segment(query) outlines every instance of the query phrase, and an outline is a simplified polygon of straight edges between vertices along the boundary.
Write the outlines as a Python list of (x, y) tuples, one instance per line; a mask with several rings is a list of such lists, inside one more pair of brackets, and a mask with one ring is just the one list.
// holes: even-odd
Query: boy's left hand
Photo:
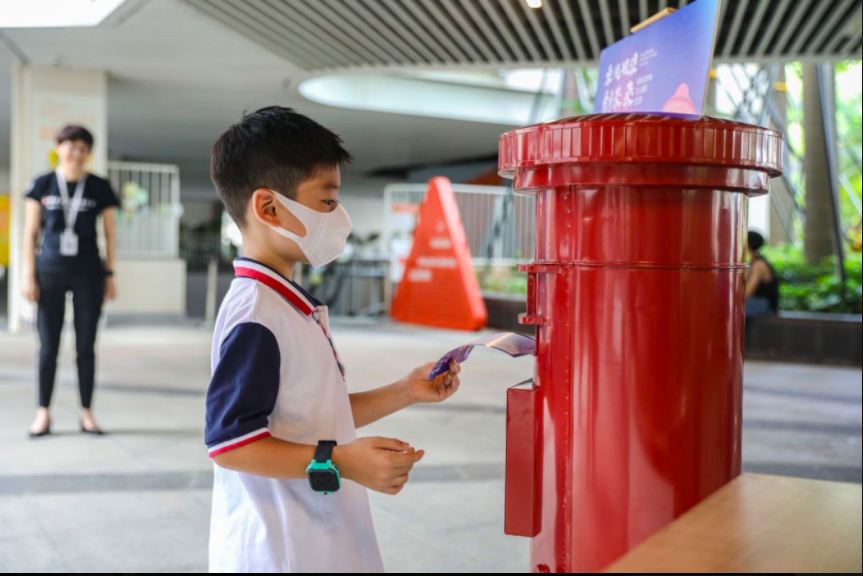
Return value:
[(458, 391), (460, 384), (459, 374), (461, 370), (460, 365), (452, 359), (449, 364), (449, 371), (439, 376), (431, 382), (427, 380), (435, 365), (433, 361), (415, 369), (404, 381), (408, 389), (412, 404), (425, 403), (439, 403), (449, 398)]

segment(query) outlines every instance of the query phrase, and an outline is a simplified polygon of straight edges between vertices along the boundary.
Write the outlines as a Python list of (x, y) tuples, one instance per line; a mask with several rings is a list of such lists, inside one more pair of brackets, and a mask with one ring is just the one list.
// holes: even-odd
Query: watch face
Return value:
[(312, 489), (319, 492), (336, 492), (339, 488), (339, 480), (335, 470), (314, 470), (309, 473), (309, 479)]

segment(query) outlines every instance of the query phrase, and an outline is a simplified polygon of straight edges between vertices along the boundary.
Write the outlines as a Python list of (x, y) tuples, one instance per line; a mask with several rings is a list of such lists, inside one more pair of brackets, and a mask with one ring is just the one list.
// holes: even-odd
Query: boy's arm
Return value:
[[(396, 495), (402, 490), (415, 463), (423, 459), (424, 451), (414, 449), (408, 444), (399, 440), (375, 437), (358, 439), (348, 444), (336, 446), (332, 452), (332, 461), (339, 469), (341, 478), (351, 480), (365, 487), (385, 494)], [(224, 468), (270, 478), (283, 479), (305, 479), (307, 467), (314, 457), (315, 447), (281, 440), (269, 436), (212, 457), (216, 464)]]
[[(208, 389), (205, 440), (211, 457), (218, 466), (259, 476), (284, 479), (303, 479), (314, 456), (316, 446), (288, 442), (271, 436), (269, 418), (275, 408), (280, 385), (280, 353), (278, 344), (272, 332), (264, 326), (251, 322), (235, 326), (222, 343), (220, 357)], [(401, 491), (414, 464), (425, 454), (398, 440), (379, 438), (363, 438), (335, 448), (332, 453), (333, 462), (339, 467), (342, 476), (370, 489), (393, 495)], [(333, 438), (318, 438), (315, 440), (329, 440)]]
[(270, 478), (291, 479), (301, 479), (306, 478), (306, 469), (314, 456), (316, 447), (284, 441), (270, 436), (255, 441), (238, 448), (220, 454), (213, 457), (217, 465), (224, 468)]
[(450, 371), (429, 382), (428, 377), (435, 364), (430, 362), (418, 368), (405, 378), (393, 384), (365, 392), (351, 394), (350, 398), (355, 427), (360, 428), (368, 425), (414, 404), (442, 402), (452, 396), (460, 386), (459, 374), (462, 369), (457, 362), (451, 360)]
[(355, 427), (360, 428), (368, 425), (414, 404), (407, 381), (403, 380), (396, 383), (365, 392), (350, 394), (351, 409), (353, 414)]

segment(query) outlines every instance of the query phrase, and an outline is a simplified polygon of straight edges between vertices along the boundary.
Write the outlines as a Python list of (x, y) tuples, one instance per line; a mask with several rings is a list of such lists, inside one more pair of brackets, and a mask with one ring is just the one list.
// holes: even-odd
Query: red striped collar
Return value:
[(234, 260), (235, 276), (237, 277), (253, 279), (275, 290), (301, 312), (307, 316), (311, 316), (316, 311), (316, 305), (309, 298), (301, 287), (266, 265), (248, 258), (238, 258)]

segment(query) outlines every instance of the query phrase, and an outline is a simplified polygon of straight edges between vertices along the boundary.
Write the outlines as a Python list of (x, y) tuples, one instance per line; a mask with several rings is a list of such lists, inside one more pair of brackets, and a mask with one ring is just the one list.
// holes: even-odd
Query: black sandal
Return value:
[(98, 427), (92, 430), (88, 430), (84, 427), (83, 422), (79, 422), (81, 427), (81, 432), (86, 434), (97, 435), (105, 435), (105, 432), (104, 432), (98, 428)]
[(37, 438), (46, 436), (51, 434), (50, 428), (51, 424), (50, 418), (49, 417), (47, 425), (45, 429), (37, 433), (32, 432), (28, 430), (29, 438)]

